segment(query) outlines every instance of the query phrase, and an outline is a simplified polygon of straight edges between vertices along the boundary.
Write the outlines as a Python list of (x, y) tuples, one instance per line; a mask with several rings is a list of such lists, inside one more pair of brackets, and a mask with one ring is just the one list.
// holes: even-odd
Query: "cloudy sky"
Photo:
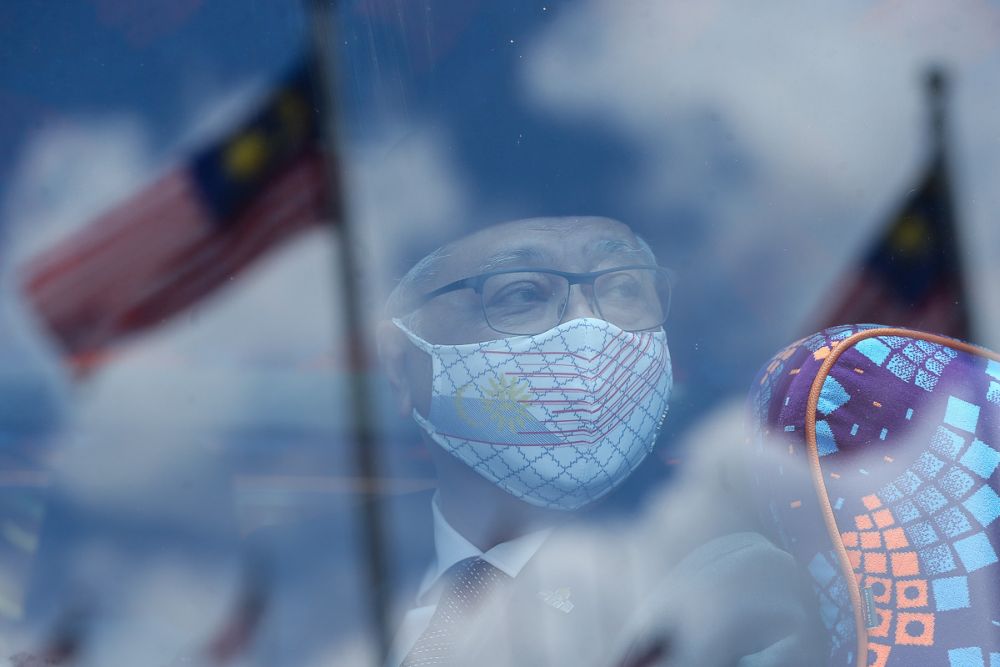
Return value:
[[(680, 271), (674, 338), (680, 362), (702, 380), (735, 392), (766, 352), (803, 332), (820, 300), (919, 176), (927, 142), (920, 73), (932, 61), (948, 65), (954, 82), (952, 111), (953, 161), (964, 242), (983, 344), (996, 343), (1000, 311), (985, 287), (995, 275), (999, 232), (991, 222), (998, 159), (990, 73), (996, 64), (997, 8), (970, 0), (946, 11), (938, 3), (852, 2), (809, 8), (784, 0), (753, 8), (731, 3), (638, 2), (515, 3), (504, 9), (439, 1), (426, 13), (394, 12), (392, 2), (346, 3), (341, 20), (345, 163), (352, 215), (366, 243), (359, 256), (371, 270), (372, 309), (405, 262), (462, 229), (517, 215), (599, 213), (625, 218), (653, 242), (664, 261)], [(13, 58), (35, 63), (47, 76), (12, 75), (2, 91), (26, 112), (6, 122), (1, 209), (10, 251), (23, 258), (88, 220), (182, 160), (184, 154), (233, 123), (303, 46), (302, 16), (260, 7), (242, 13), (236, 6), (192, 7), (158, 17), (177, 24), (161, 31), (112, 2), (80, 3), (55, 12), (12, 11), (14, 23), (33, 35), (8, 47)], [(258, 346), (281, 347), (306, 356), (329, 352), (336, 295), (318, 276), (335, 255), (328, 239), (315, 234), (200, 310), (197, 320), (140, 341), (135, 350), (171, 346), (186, 354), (226, 357)], [(280, 335), (267, 326), (246, 327), (233, 300), (274, 308), (272, 322), (299, 321)], [(238, 20), (243, 29), (224, 39), (210, 39), (211, 30)], [(92, 58), (71, 59), (71, 50), (83, 48)], [(244, 333), (236, 344), (226, 326)]]
[[(921, 75), (930, 63), (944, 64), (951, 75), (950, 146), (962, 243), (980, 343), (1000, 348), (1000, 303), (991, 286), (1000, 284), (1000, 188), (1000, 87), (1000, 7), (986, 0), (804, 3), (786, 0), (765, 3), (595, 0), (497, 3), (439, 0), (426, 4), (368, 0), (341, 4), (338, 39), (342, 153), (351, 223), (357, 227), (367, 286), (363, 301), (371, 315), (406, 263), (464, 230), (519, 216), (590, 214), (615, 216), (632, 224), (681, 275), (669, 333), (679, 386), (664, 442), (666, 448), (725, 398), (739, 397), (769, 354), (805, 332), (826, 297), (919, 177), (928, 147)], [(1, 61), (19, 64), (0, 75), (0, 180), (0, 324), (4, 377), (41, 377), (42, 382), (5, 381), (6, 399), (39, 406), (40, 420), (70, 412), (69, 422), (89, 430), (149, 425), (212, 436), (271, 428), (333, 434), (346, 423), (345, 398), (335, 382), (344, 365), (334, 236), (318, 229), (281, 248), (190, 313), (127, 345), (117, 360), (81, 384), (72, 384), (17, 294), (16, 265), (179, 164), (195, 148), (232, 126), (304, 48), (305, 18), (284, 3), (154, 1), (141, 13), (122, 0), (80, 0), (47, 7), (16, 4), (0, 10)], [(67, 456), (66, 489), (116, 510), (165, 468), (178, 474), (224, 457), (195, 438), (182, 447), (152, 439), (148, 456), (122, 456), (113, 444), (90, 462)], [(104, 475), (101, 460), (121, 462), (121, 475)], [(171, 587), (166, 576), (150, 580), (148, 594)]]

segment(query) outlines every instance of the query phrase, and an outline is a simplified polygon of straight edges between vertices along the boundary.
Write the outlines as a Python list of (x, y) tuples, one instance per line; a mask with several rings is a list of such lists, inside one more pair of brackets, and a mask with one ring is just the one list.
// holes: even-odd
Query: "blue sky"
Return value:
[[(140, 115), (157, 141), (167, 143), (182, 130), (193, 97), (230, 82), (273, 75), (294, 56), (302, 41), (304, 18), (293, 3), (239, 2), (170, 3), (158, 0), (130, 10), (129, 3), (73, 1), (56, 3), (13, 3), (5, 6), (0, 17), (5, 35), (0, 53), (6, 66), (0, 79), (0, 90), (14, 102), (16, 112), (0, 123), (4, 159), (0, 163), (0, 177), (13, 167), (12, 159), (38, 126), (38, 111), (44, 118), (125, 111)], [(194, 5), (190, 12), (170, 20), (170, 4)], [(115, 19), (115, 4), (124, 16)]]
[[(773, 352), (807, 331), (810, 318), (919, 176), (925, 156), (925, 123), (920, 77), (927, 64), (941, 61), (953, 72), (952, 145), (957, 201), (981, 343), (1000, 346), (1000, 304), (992, 290), (999, 282), (1000, 120), (998, 8), (987, 0), (804, 3), (787, 0), (766, 3), (596, 0), (508, 2), (367, 0), (341, 4), (338, 37), (342, 147), (351, 221), (358, 226), (369, 288), (362, 297), (372, 315), (401, 267), (438, 243), (490, 222), (535, 215), (598, 214), (622, 218), (646, 237), (681, 278), (668, 331), (678, 385), (660, 455), (670, 459), (680, 441), (739, 436), (739, 402), (757, 369)], [(62, 471), (66, 493), (110, 514), (160, 511), (134, 501), (147, 481), (178, 478), (219, 463), (218, 443), (257, 441), (248, 457), (272, 455), (267, 446), (303, 436), (315, 445), (345, 433), (342, 386), (343, 328), (332, 274), (336, 242), (320, 230), (283, 247), (198, 308), (124, 347), (117, 360), (71, 392), (52, 351), (30, 326), (11, 279), (10, 267), (149, 183), (198, 145), (231, 127), (304, 48), (306, 23), (299, 2), (164, 0), (69, 0), (55, 3), (4, 3), (0, 13), (0, 239), (0, 332), (9, 342), (0, 354), (0, 368), (43, 378), (49, 399), (23, 392), (16, 398), (54, 413), (72, 401), (69, 422), (85, 434), (103, 430), (127, 436), (143, 425), (179, 435), (149, 442), (141, 457), (127, 447), (131, 437), (110, 438), (100, 449), (73, 449)], [(427, 463), (409, 451), (386, 460), (400, 476), (427, 474)], [(396, 436), (414, 437), (413, 429), (387, 411), (379, 417)], [(665, 474), (661, 458), (651, 458), (634, 489)], [(349, 467), (344, 449), (329, 448), (329, 465)], [(333, 371), (307, 364), (333, 356)], [(7, 382), (6, 393), (29, 385)]]
[[(933, 3), (853, 2), (812, 10), (785, 3), (752, 10), (718, 1), (687, 9), (676, 3), (641, 3), (625, 10), (608, 1), (480, 3), (440, 0), (424, 5), (370, 0), (342, 4), (338, 15), (342, 153), (353, 223), (360, 228), (371, 287), (364, 300), (373, 312), (399, 270), (438, 243), (489, 222), (524, 216), (585, 213), (619, 217), (645, 236), (680, 276), (670, 334), (679, 385), (666, 439), (670, 441), (724, 396), (739, 396), (768, 354), (804, 332), (825, 295), (920, 174), (925, 139), (920, 73), (929, 61), (949, 64), (957, 82), (953, 117), (958, 195), (975, 290), (996, 274), (987, 254), (999, 244), (990, 224), (990, 175), (996, 173), (990, 69), (995, 62), (996, 8), (988, 2), (964, 1), (964, 11), (946, 12)], [(190, 149), (230, 128), (305, 47), (305, 20), (299, 4), (231, 1), (133, 4), (112, 0), (14, 5), (0, 11), (5, 33), (0, 93), (11, 111), (0, 120), (0, 221), (10, 226), (8, 248), (34, 250), (90, 219), (180, 161)], [(194, 315), (132, 344), (124, 361), (92, 385), (128, 374), (129, 363), (171, 354), (203, 360), (291, 360), (337, 352), (336, 293), (321, 279), (305, 288), (297, 282), (322, 273), (334, 256), (328, 240), (318, 236), (277, 253), (234, 287), (197, 308)], [(978, 307), (985, 343), (994, 342), (998, 311), (986, 297)], [(258, 327), (260, 309), (299, 327)]]

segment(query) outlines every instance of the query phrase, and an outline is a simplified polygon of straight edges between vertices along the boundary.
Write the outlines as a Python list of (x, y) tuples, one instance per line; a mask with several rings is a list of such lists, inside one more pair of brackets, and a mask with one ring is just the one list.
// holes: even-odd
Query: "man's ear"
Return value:
[(401, 417), (409, 417), (413, 408), (413, 397), (407, 362), (407, 355), (411, 344), (402, 331), (390, 321), (384, 320), (377, 325), (376, 334), (377, 349), (379, 357), (388, 379), (394, 391), (399, 412)]

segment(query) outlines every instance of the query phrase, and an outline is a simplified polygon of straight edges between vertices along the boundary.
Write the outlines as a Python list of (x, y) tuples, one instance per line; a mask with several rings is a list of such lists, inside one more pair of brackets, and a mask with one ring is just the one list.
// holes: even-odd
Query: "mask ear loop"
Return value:
[[(392, 323), (404, 333), (414, 345), (434, 358), (434, 345), (424, 340), (411, 330), (398, 318), (391, 318)], [(438, 441), (437, 430), (428, 418), (420, 414), (415, 405), (410, 414), (418, 426), (434, 441)]]
[(404, 333), (415, 346), (428, 354), (433, 356), (433, 350), (434, 346), (420, 337), (411, 330), (398, 318), (392, 318), (391, 322)]
[[(405, 325), (399, 318), (392, 318), (391, 322), (406, 335), (413, 344), (433, 358), (433, 345), (422, 339)], [(423, 430), (433, 439), (436, 433), (436, 430), (427, 418), (420, 414), (414, 405), (411, 412), (412, 417), (419, 427)]]

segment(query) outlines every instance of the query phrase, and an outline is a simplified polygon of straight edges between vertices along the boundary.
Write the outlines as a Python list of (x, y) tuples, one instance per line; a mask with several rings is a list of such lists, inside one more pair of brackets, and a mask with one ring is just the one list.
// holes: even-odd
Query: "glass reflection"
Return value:
[[(760, 379), (806, 377), (847, 344), (826, 326), (875, 322), (945, 333), (998, 349), (996, 185), (996, 9), (982, 2), (944, 9), (928, 3), (832, 6), (579, 2), (356, 1), (264, 6), (235, 2), (76, 0), (56, 6), (2, 9), (6, 67), (0, 75), (0, 600), (0, 662), (78, 664), (413, 664), (421, 658), (471, 664), (729, 664), (749, 655), (765, 664), (824, 664), (830, 655), (868, 655), (856, 640), (867, 635), (876, 660), (921, 665), (930, 624), (898, 627), (903, 614), (934, 615), (935, 646), (975, 665), (1000, 651), (986, 631), (965, 640), (948, 633), (996, 615), (992, 475), (994, 378), (988, 356), (951, 357), (922, 338), (879, 337), (822, 398), (834, 443), (819, 464), (834, 465), (858, 437), (880, 454), (835, 470), (846, 517), (843, 558), (804, 553), (817, 525), (805, 422), (774, 421), (809, 398)], [(910, 492), (895, 483), (919, 458), (921, 496), (912, 523), (894, 503)], [(927, 445), (938, 426), (962, 441), (935, 477)], [(897, 577), (888, 545), (904, 539), (921, 571)], [(743, 425), (749, 386), (773, 390), (770, 405)], [(901, 525), (862, 529), (850, 522), (882, 509)], [(857, 624), (871, 610), (894, 613), (888, 629)], [(931, 573), (932, 549), (947, 550), (955, 571)], [(899, 597), (907, 578), (925, 580), (927, 596)], [(836, 597), (849, 582), (853, 557), (863, 571), (854, 595)], [(906, 406), (873, 394), (879, 377)], [(949, 413), (949, 396), (980, 409)], [(428, 629), (449, 641), (429, 646)]]

